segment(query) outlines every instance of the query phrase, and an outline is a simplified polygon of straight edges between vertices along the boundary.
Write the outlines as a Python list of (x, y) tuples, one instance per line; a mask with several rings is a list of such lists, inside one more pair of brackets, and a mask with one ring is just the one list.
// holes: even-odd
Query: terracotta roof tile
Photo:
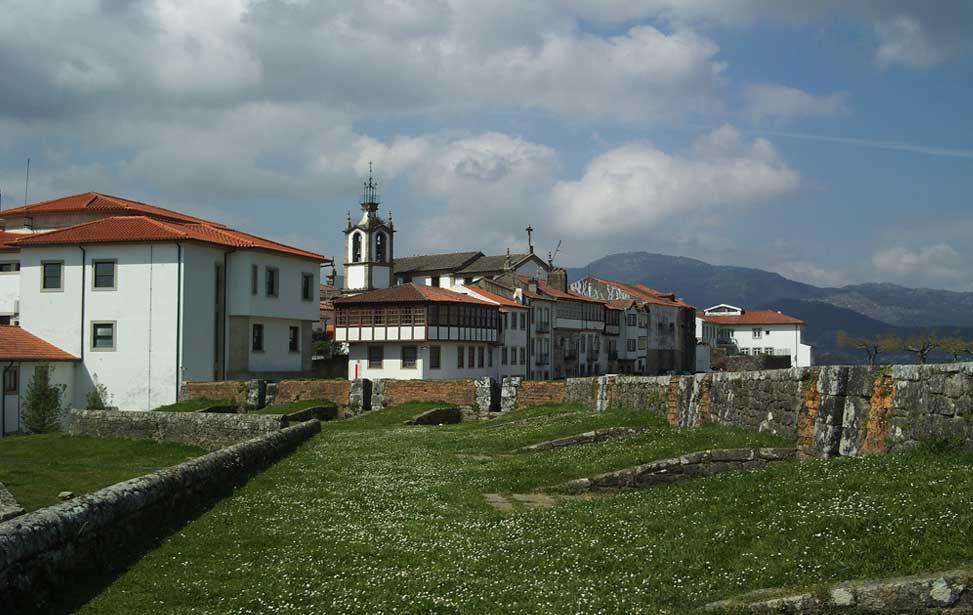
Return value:
[(116, 216), (47, 232), (21, 236), (12, 243), (17, 246), (25, 246), (158, 241), (194, 241), (230, 247), (262, 249), (322, 261), (330, 261), (326, 257), (226, 227), (217, 227), (205, 224), (166, 222), (145, 216)]
[(23, 237), (22, 234), (6, 232), (7, 231), (0, 231), (0, 250), (18, 249), (12, 242), (17, 239)]
[(781, 313), (773, 310), (748, 310), (739, 315), (707, 315), (702, 312), (697, 312), (697, 316), (706, 322), (710, 322), (715, 324), (736, 325), (764, 325), (787, 324), (801, 325), (806, 324), (804, 321)]
[(99, 213), (111, 213), (123, 215), (144, 215), (171, 221), (205, 224), (216, 227), (223, 227), (223, 225), (149, 204), (95, 192), (86, 192), (5, 210), (0, 215), (3, 218), (22, 215), (41, 215), (90, 212)]
[(335, 298), (332, 302), (337, 306), (365, 303), (393, 303), (397, 302), (408, 303), (427, 303), (431, 302), (454, 303), (467, 303), (495, 307), (495, 304), (480, 300), (465, 294), (442, 288), (413, 283), (409, 283), (384, 289), (375, 290), (345, 297)]
[(80, 358), (70, 354), (42, 339), (15, 325), (0, 325), (0, 361), (80, 361)]
[(489, 301), (494, 302), (500, 305), (522, 309), (526, 309), (526, 306), (514, 300), (477, 287), (471, 287), (470, 291), (484, 298)]

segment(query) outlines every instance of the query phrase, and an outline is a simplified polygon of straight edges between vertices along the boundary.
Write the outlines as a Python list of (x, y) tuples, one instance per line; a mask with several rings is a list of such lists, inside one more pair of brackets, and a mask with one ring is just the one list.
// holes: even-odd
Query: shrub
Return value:
[(63, 411), (62, 402), (65, 386), (52, 384), (50, 380), (51, 367), (46, 365), (36, 367), (33, 376), (26, 390), (25, 409), (23, 417), (24, 423), (28, 430), (33, 433), (46, 433), (60, 430), (60, 418)]
[(86, 408), (90, 410), (104, 410), (110, 408), (111, 397), (105, 385), (97, 381), (96, 375), (93, 379), (93, 388), (88, 393), (86, 397)]

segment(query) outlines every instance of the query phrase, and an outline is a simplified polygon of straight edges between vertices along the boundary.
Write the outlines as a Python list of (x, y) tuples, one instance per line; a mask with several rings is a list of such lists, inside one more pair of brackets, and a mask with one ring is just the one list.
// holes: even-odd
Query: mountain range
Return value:
[(568, 269), (569, 280), (575, 280), (590, 275), (632, 283), (642, 283), (658, 290), (672, 292), (700, 309), (725, 302), (746, 309), (776, 309), (807, 322), (805, 341), (815, 346), (818, 361), (822, 363), (851, 362), (860, 359), (855, 350), (838, 347), (835, 338), (840, 329), (854, 335), (890, 335), (907, 336), (923, 332), (932, 332), (942, 335), (957, 334), (973, 340), (973, 293), (930, 289), (914, 289), (887, 283), (850, 285), (841, 287), (818, 287), (788, 279), (778, 274), (759, 269), (711, 264), (696, 259), (643, 252), (630, 252), (610, 255), (597, 259), (585, 267)]

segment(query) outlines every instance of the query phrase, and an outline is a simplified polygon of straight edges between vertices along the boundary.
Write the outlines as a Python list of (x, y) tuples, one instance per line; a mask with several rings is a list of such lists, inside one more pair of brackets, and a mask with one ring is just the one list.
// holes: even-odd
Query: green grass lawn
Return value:
[(195, 412), (207, 408), (217, 406), (227, 406), (236, 405), (236, 402), (229, 400), (194, 399), (196, 400), (187, 400), (155, 408), (154, 411), (167, 412)]
[(193, 458), (207, 452), (199, 448), (177, 444), (140, 440), (98, 438), (57, 433), (6, 437), (0, 440), (0, 480), (28, 512), (59, 502), (56, 495), (63, 491), (71, 491), (79, 495), (92, 492), (118, 482), (146, 474)]
[(288, 414), (311, 407), (322, 406), (335, 406), (334, 402), (323, 400), (303, 400), (286, 404), (269, 406), (255, 412), (258, 414), (264, 414), (279, 415)]
[[(973, 559), (973, 454), (928, 450), (896, 455), (822, 461), (771, 467), (747, 474), (726, 474), (653, 489), (566, 503), (550, 508), (503, 515), (484, 504), (482, 492), (522, 493), (563, 481), (704, 448), (780, 444), (774, 437), (712, 427), (680, 431), (645, 413), (620, 411), (597, 413), (576, 407), (539, 408), (512, 413), (496, 421), (435, 427), (403, 427), (402, 421), (438, 404), (411, 404), (325, 425), (323, 432), (149, 552), (79, 611), (88, 614), (268, 613), (687, 613), (711, 601), (762, 587), (807, 586), (826, 581), (938, 570)], [(520, 447), (605, 426), (652, 426), (648, 432), (622, 440), (534, 453), (514, 453)]]

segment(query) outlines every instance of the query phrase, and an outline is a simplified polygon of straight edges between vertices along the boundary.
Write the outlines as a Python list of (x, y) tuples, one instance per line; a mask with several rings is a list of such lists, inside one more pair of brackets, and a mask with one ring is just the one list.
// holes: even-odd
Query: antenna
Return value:
[(29, 174), (30, 168), (30, 159), (28, 156), (27, 161), (26, 168), (24, 205), (27, 205), (28, 201)]

